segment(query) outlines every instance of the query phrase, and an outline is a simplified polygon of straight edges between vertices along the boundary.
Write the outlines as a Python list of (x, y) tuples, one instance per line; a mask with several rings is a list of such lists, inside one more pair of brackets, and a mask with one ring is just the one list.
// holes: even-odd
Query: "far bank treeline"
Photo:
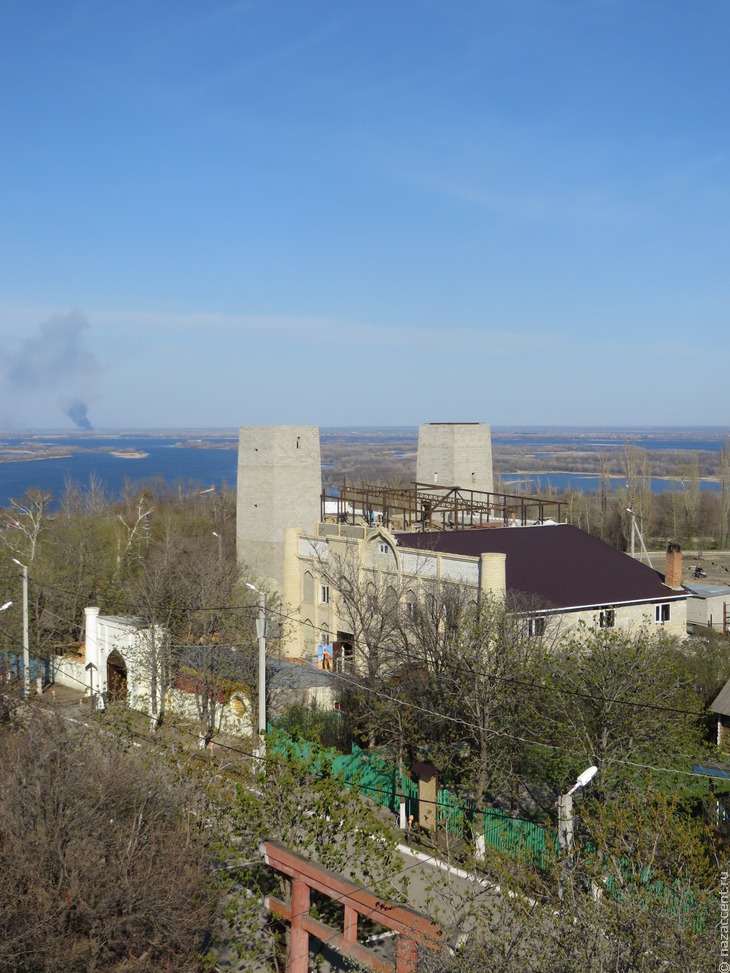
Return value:
[[(559, 496), (568, 502), (567, 515), (570, 522), (622, 550), (629, 549), (633, 510), (647, 546), (662, 547), (669, 539), (677, 541), (686, 549), (725, 549), (730, 535), (730, 446), (723, 444), (718, 452), (686, 453), (679, 451), (661, 451), (659, 455), (637, 446), (628, 445), (618, 454), (597, 454), (599, 489), (592, 491), (569, 490)], [(675, 489), (655, 493), (652, 488), (653, 476), (674, 480)], [(620, 486), (616, 486), (616, 475), (621, 477)], [(710, 481), (716, 489), (706, 489)]]

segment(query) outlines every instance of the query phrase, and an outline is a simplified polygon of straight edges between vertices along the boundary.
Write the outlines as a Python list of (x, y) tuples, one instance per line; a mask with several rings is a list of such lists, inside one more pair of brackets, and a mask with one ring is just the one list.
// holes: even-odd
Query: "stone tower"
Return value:
[(420, 426), (419, 430), (416, 477), (418, 482), (433, 487), (448, 487), (457, 486), (464, 490), (471, 490), (493, 493), (493, 476), (490, 426), (483, 423), (428, 423)]
[(294, 528), (313, 533), (320, 518), (321, 472), (319, 429), (315, 426), (246, 426), (240, 428), (239, 443), (237, 493), (237, 556), (239, 563), (248, 564), (259, 581), (273, 583), (281, 593), (284, 585), (284, 545), (286, 528)]

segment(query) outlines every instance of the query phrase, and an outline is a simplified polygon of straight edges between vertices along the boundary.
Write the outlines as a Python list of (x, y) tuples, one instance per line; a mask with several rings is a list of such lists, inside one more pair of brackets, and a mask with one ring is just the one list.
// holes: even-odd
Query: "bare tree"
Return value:
[(363, 560), (359, 542), (347, 542), (343, 551), (328, 551), (327, 557), (319, 554), (317, 561), (317, 570), (321, 583), (329, 587), (334, 596), (334, 608), (342, 624), (347, 626), (352, 637), (356, 670), (370, 679), (375, 679), (382, 672), (392, 668), (400, 640), (399, 606), (404, 592), (404, 581), (396, 572), (382, 570)]
[[(4, 535), (5, 542), (12, 551), (28, 563), (33, 562), (36, 556), (39, 537), (46, 524), (50, 505), (53, 499), (52, 494), (35, 489), (27, 491), (24, 497), (19, 500), (10, 499), (11, 508), (1, 516), (6, 528)], [(16, 538), (21, 539), (21, 543), (16, 542)]]
[(17, 973), (57, 973), (61, 971), (117, 971), (121, 973), (146, 973), (164, 968), (191, 972), (199, 968), (199, 952), (212, 910), (211, 886), (196, 822), (187, 809), (194, 804), (190, 788), (175, 782), (160, 764), (153, 766), (138, 753), (122, 751), (111, 738), (67, 723), (37, 719), (17, 731), (6, 729), (0, 736), (0, 907), (0, 970)]

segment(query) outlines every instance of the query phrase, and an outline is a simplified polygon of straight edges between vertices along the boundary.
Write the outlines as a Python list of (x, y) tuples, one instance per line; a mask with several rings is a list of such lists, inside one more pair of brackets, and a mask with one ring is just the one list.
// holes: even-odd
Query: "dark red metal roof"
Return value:
[(400, 549), (432, 550), (439, 553), (477, 557), (483, 553), (502, 553), (506, 555), (506, 582), (509, 593), (523, 593), (545, 606), (563, 610), (615, 605), (635, 602), (664, 601), (688, 596), (687, 592), (670, 588), (663, 583), (664, 575), (572, 525), (560, 524), (490, 529), (395, 534)]

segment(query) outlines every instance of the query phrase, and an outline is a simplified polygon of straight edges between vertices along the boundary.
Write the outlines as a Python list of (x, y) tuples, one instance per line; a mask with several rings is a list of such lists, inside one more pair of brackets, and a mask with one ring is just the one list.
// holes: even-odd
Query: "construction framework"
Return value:
[(353, 487), (344, 482), (342, 487), (336, 494), (323, 492), (321, 496), (321, 519), (340, 523), (373, 526), (382, 525), (390, 529), (406, 531), (459, 530), (503, 526), (519, 526), (551, 520), (560, 523), (563, 518), (563, 509), (568, 504), (563, 501), (502, 493), (489, 493), (462, 489), (458, 486), (437, 488), (417, 482), (406, 488), (392, 488), (375, 485)]
[[(407, 907), (384, 901), (373, 893), (272, 841), (267, 841), (262, 845), (266, 864), (292, 879), (290, 903), (286, 903), (271, 895), (266, 897), (266, 907), (274, 914), (288, 921), (291, 928), (289, 973), (308, 973), (309, 934), (313, 935), (339, 953), (369, 967), (378, 973), (417, 973), (417, 944), (422, 943), (432, 949), (438, 949), (443, 943), (443, 930), (428, 917)], [(381, 958), (367, 947), (357, 942), (358, 915), (367, 916), (397, 934), (395, 964)], [(315, 919), (310, 914), (312, 889), (317, 891), (344, 905), (344, 924), (341, 932)]]

